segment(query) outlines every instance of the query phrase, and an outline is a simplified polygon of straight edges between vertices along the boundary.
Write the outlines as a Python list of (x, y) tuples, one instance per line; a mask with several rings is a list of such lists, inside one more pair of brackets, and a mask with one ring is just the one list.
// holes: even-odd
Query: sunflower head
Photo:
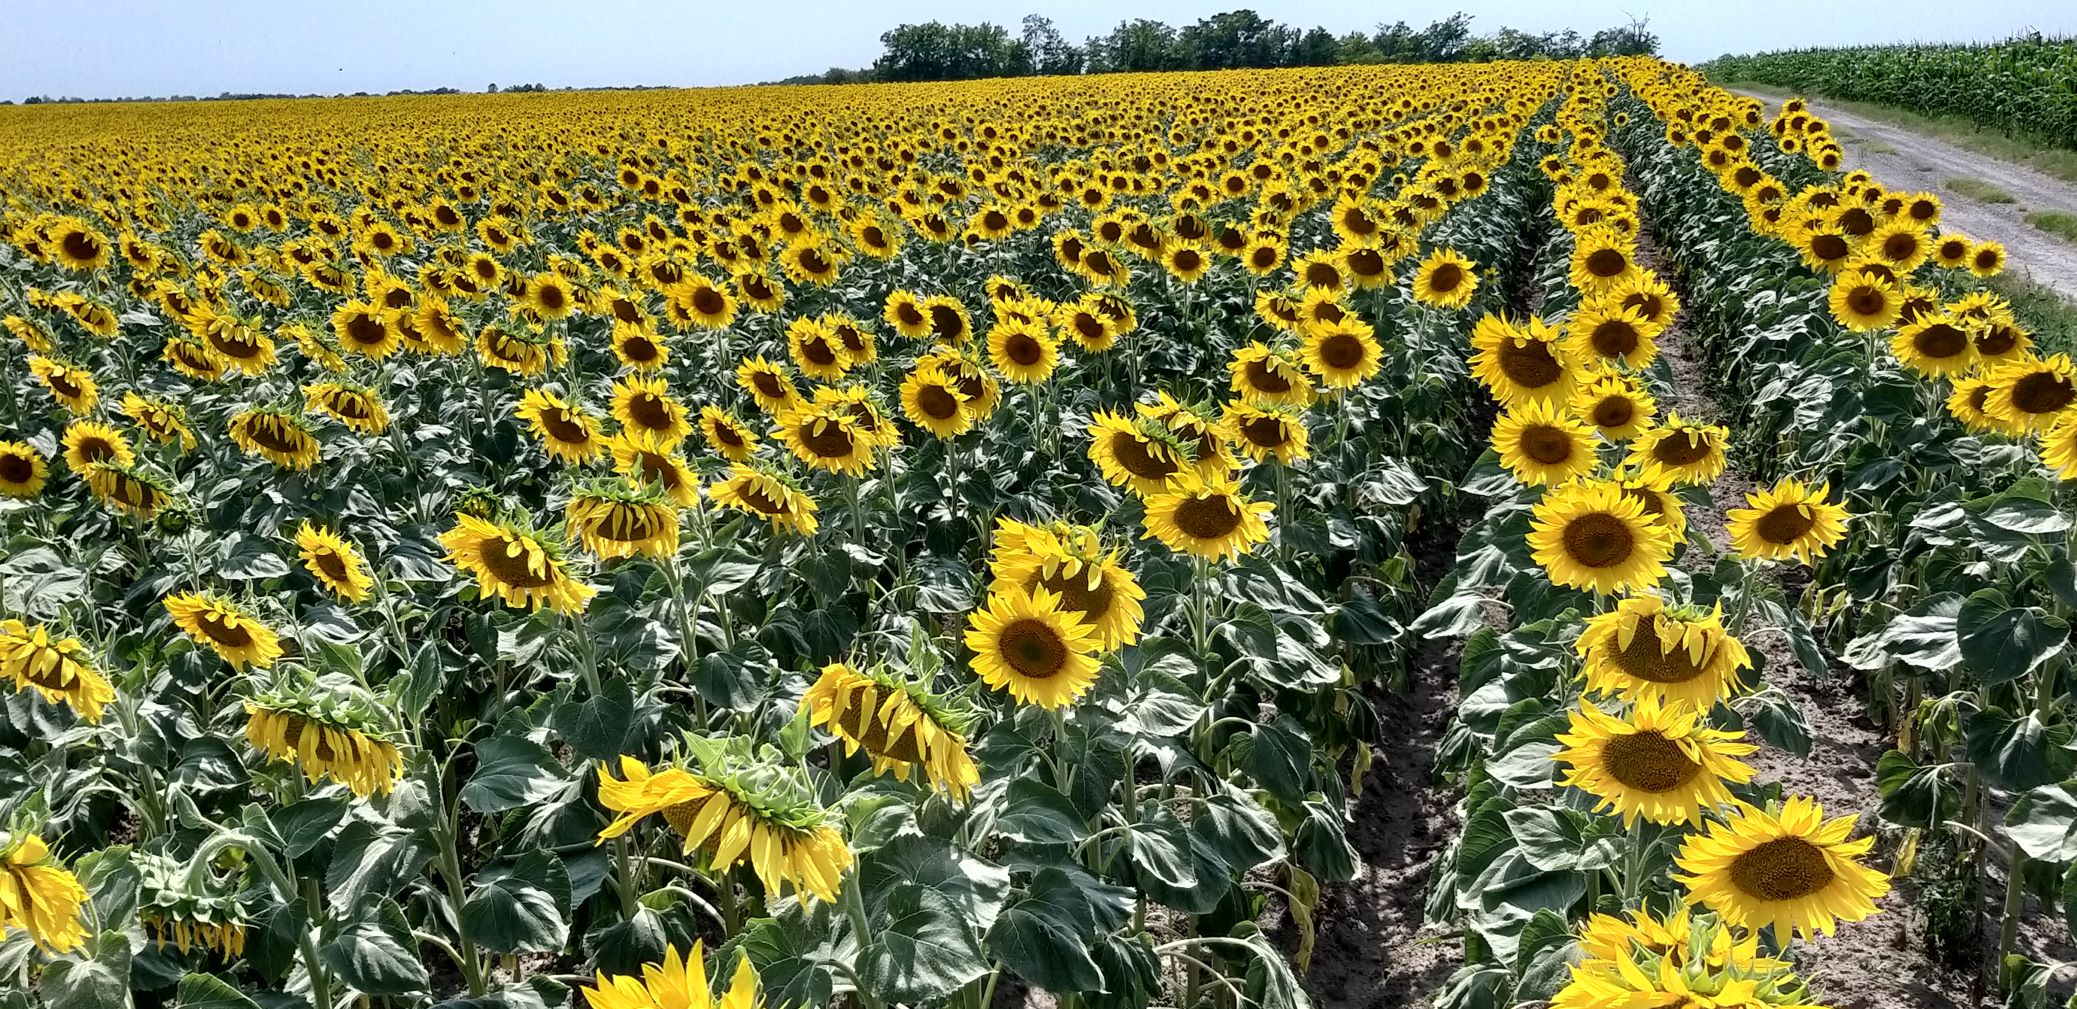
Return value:
[(588, 480), (574, 489), (565, 510), (567, 535), (603, 561), (639, 555), (669, 558), (677, 553), (679, 541), (679, 518), (676, 504), (655, 483), (639, 484), (623, 478)]
[(1643, 503), (1625, 495), (1621, 487), (1609, 482), (1592, 481), (1569, 484), (1550, 491), (1534, 506), (1529, 541), (1533, 557), (1554, 584), (1608, 595), (1651, 587), (1665, 577), (1665, 562), (1671, 557), (1674, 542), (1664, 522), (1650, 514)]
[(1811, 798), (1796, 795), (1774, 813), (1742, 802), (1726, 820), (1711, 822), (1706, 832), (1687, 836), (1675, 861), (1680, 873), (1673, 877), (1688, 889), (1688, 902), (1707, 906), (1730, 924), (1751, 928), (1771, 927), (1778, 942), (1785, 943), (1795, 936), (1831, 935), (1839, 921), (1858, 922), (1876, 911), (1874, 901), (1889, 892), (1889, 879), (1859, 861), (1873, 846), (1874, 838), (1849, 839), (1856, 819), (1851, 814), (1826, 821), (1818, 804)]
[(948, 696), (934, 693), (923, 684), (898, 675), (882, 665), (863, 670), (842, 662), (829, 664), (801, 699), (810, 711), (810, 724), (823, 726), (844, 742), (847, 755), (863, 750), (871, 757), (875, 775), (891, 773), (904, 782), (912, 771), (920, 769), (930, 785), (962, 803), (980, 776), (968, 753), (966, 737), (973, 715)]
[(1794, 560), (1808, 564), (1823, 556), (1844, 537), (1848, 513), (1843, 506), (1829, 502), (1829, 484), (1810, 486), (1792, 478), (1785, 478), (1773, 486), (1747, 494), (1748, 507), (1728, 511), (1727, 524), (1733, 549), (1743, 558), (1759, 560)]
[(361, 797), (389, 793), (403, 776), (404, 764), (399, 748), (390, 739), (395, 729), (379, 703), (360, 689), (320, 682), (307, 671), (276, 675), (268, 686), (245, 700), (247, 742), (271, 761), (293, 763), (311, 781), (337, 780)]
[(811, 537), (819, 526), (816, 502), (793, 479), (782, 472), (752, 464), (740, 464), (731, 468), (727, 476), (709, 486), (707, 493), (717, 505), (745, 513), (768, 522), (775, 532), (784, 531)]
[(177, 627), (194, 640), (208, 646), (235, 669), (242, 671), (250, 667), (269, 668), (282, 653), (278, 635), (238, 603), (211, 592), (181, 592), (164, 597), (163, 605)]
[(479, 595), (499, 597), (509, 607), (537, 610), (545, 604), (559, 613), (582, 613), (596, 590), (568, 573), (560, 542), (508, 517), (486, 517), (458, 511), (454, 526), (439, 537), (451, 563), (474, 578)]
[(1665, 706), (1656, 695), (1638, 695), (1627, 714), (1617, 718), (1587, 700), (1569, 714), (1570, 730), (1556, 736), (1562, 747), (1552, 760), (1568, 768), (1560, 784), (1581, 788), (1600, 800), (1595, 810), (1619, 813), (1629, 829), (1639, 817), (1661, 824), (1686, 823), (1700, 825), (1705, 814), (1731, 801), (1727, 785), (1748, 783), (1757, 772), (1736, 758), (1757, 752), (1758, 747), (1738, 741), (1743, 734), (1707, 728), (1699, 711), (1682, 701)]

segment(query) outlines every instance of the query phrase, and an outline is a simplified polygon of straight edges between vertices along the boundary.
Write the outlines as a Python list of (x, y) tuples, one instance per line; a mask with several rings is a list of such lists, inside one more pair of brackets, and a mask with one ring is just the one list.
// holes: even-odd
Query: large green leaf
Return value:
[(996, 822), (997, 832), (1010, 841), (1034, 844), (1069, 844), (1081, 841), (1089, 832), (1080, 814), (1067, 797), (1051, 786), (1035, 778), (1021, 778), (1011, 783), (1005, 794), (1003, 810)]
[(1966, 749), (1970, 759), (1980, 770), (1986, 781), (1999, 788), (2020, 791), (2065, 780), (2074, 768), (2072, 754), (2068, 747), (2071, 736), (2070, 724), (2045, 725), (2038, 714), (2031, 711), (2015, 715), (1998, 708), (1986, 708), (1970, 713), (1965, 720)]
[(2060, 864), (2077, 861), (2077, 798), (2067, 784), (2038, 787), (2021, 795), (2007, 813), (2002, 830), (2029, 858)]
[(420, 958), (416, 938), (394, 902), (385, 897), (367, 901), (357, 908), (353, 919), (331, 926), (318, 953), (326, 968), (352, 988), (369, 996), (408, 995), (427, 991), (430, 979), (425, 965)]
[(131, 949), (128, 937), (120, 932), (106, 932), (88, 938), (83, 946), (69, 955), (51, 960), (43, 970), (41, 993), (49, 1009), (128, 1009), (131, 1005)]
[(462, 931), (480, 946), (498, 952), (554, 952), (564, 948), (571, 900), (570, 879), (561, 859), (545, 849), (537, 849), (510, 863), (487, 868), (476, 876), (476, 887), (464, 901), (461, 911)]
[(259, 1009), (258, 1003), (241, 991), (214, 975), (199, 973), (189, 973), (180, 978), (176, 990), (176, 1002), (178, 1009)]
[(2068, 643), (2069, 625), (2037, 607), (2011, 607), (2002, 591), (1986, 588), (1971, 595), (1961, 607), (1955, 621), (1961, 654), (1984, 685), (1996, 685), (2024, 677), (2064, 650)]
[(880, 913), (873, 922), (874, 933), (855, 966), (860, 980), (875, 997), (891, 1002), (927, 1002), (941, 999), (988, 972), (988, 962), (979, 936), (961, 908), (942, 894), (919, 884), (906, 883), (896, 887), (887, 896)]
[(1096, 913), (1077, 882), (1057, 868), (1048, 868), (1035, 875), (1025, 895), (1006, 906), (987, 937), (988, 946), (1007, 968), (1034, 985), (1062, 994), (1102, 990), (1104, 977), (1088, 950), (1097, 937)]
[(459, 792), (462, 802), (476, 812), (500, 812), (546, 799), (569, 784), (570, 774), (545, 747), (523, 736), (500, 734), (476, 745), (479, 767)]

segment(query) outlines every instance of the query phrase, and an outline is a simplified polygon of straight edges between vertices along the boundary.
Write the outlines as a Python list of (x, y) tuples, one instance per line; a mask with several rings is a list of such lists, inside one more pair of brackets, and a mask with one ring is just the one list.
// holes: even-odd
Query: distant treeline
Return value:
[[(221, 101), (271, 99), (362, 97), (417, 95), (442, 95), (472, 93), (452, 86), (421, 90), (401, 89), (378, 93), (362, 91), (327, 94), (311, 93), (243, 93), (223, 92), (213, 96), (180, 95), (103, 98), (85, 98), (70, 96), (30, 96), (21, 103), (27, 105), (81, 103)], [(551, 91), (627, 91), (650, 90), (667, 87), (660, 85), (612, 86), (552, 89), (540, 83), (533, 83), (503, 87), (493, 83), (486, 86), (483, 93), (539, 93)], [(15, 104), (10, 100), (0, 99), (0, 105)]]
[(884, 52), (869, 69), (835, 68), (772, 83), (793, 84), (955, 80), (995, 77), (1174, 70), (1203, 70), (1389, 63), (1437, 63), (1593, 56), (1656, 54), (1660, 41), (1643, 20), (1582, 35), (1575, 31), (1532, 33), (1504, 27), (1487, 36), (1471, 32), (1471, 15), (1458, 12), (1418, 30), (1401, 21), (1366, 33), (1356, 30), (1338, 35), (1323, 27), (1303, 29), (1264, 18), (1246, 9), (1217, 14), (1181, 28), (1148, 19), (1123, 20), (1107, 35), (1089, 37), (1079, 46), (1067, 41), (1049, 18), (1036, 14), (1026, 16), (1017, 35), (997, 24), (903, 24), (880, 35)]

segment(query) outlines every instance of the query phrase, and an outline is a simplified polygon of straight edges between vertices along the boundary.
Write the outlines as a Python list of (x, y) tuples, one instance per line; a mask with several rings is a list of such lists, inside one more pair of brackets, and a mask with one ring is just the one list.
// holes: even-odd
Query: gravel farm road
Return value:
[[(1833, 126), (1848, 153), (1847, 166), (1867, 169), (1885, 187), (1936, 192), (1945, 204), (1940, 227), (1980, 240), (1996, 240), (2008, 251), (2008, 272), (2028, 277), (2077, 303), (2077, 245), (2028, 224), (2024, 215), (2039, 211), (2061, 211), (2077, 215), (2077, 185), (1884, 122), (1858, 117), (1813, 99), (1811, 109)], [(2017, 198), (2015, 203), (1985, 203), (1945, 187), (1948, 179), (1967, 178), (1990, 184)], [(1738, 90), (1766, 103), (1771, 117), (1781, 100)]]

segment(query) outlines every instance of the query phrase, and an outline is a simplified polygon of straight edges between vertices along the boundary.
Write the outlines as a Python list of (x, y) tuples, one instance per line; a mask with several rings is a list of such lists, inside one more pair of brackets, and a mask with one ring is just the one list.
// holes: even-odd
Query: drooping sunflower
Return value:
[(1376, 375), (1382, 367), (1383, 349), (1377, 341), (1370, 325), (1354, 315), (1347, 315), (1335, 322), (1308, 324), (1301, 328), (1301, 351), (1305, 366), (1331, 389), (1349, 389)]
[(177, 446), (183, 451), (193, 449), (197, 439), (188, 425), (186, 410), (179, 404), (153, 396), (148, 396), (132, 391), (125, 391), (120, 410), (155, 442)]
[(662, 963), (643, 963), (641, 976), (595, 974), (594, 987), (578, 989), (585, 997), (589, 1009), (759, 1009), (759, 977), (747, 954), (739, 957), (727, 991), (716, 999), (703, 964), (703, 940), (695, 940), (690, 951), (681, 958), (675, 946), (668, 946)]
[(165, 597), (163, 604), (176, 625), (191, 638), (210, 647), (236, 670), (242, 671), (250, 667), (269, 668), (282, 653), (277, 634), (234, 602), (211, 593), (182, 592)]
[(1439, 247), (1422, 260), (1413, 279), (1413, 294), (1418, 302), (1440, 308), (1457, 309), (1469, 304), (1479, 284), (1474, 262), (1449, 247)]
[(116, 692), (98, 668), (84, 643), (76, 637), (57, 637), (45, 625), (29, 626), (18, 619), (0, 621), (0, 676), (12, 680), (16, 691), (35, 691), (46, 703), (68, 705), (84, 722), (99, 723), (105, 706), (116, 699)]
[(1098, 410), (1087, 429), (1091, 440), (1089, 455), (1105, 479), (1113, 485), (1129, 487), (1135, 494), (1145, 497), (1165, 490), (1169, 480), (1195, 465), (1189, 451), (1166, 425), (1146, 417), (1132, 418), (1106, 410)]
[(360, 797), (389, 794), (403, 775), (404, 763), (398, 747), (384, 737), (370, 703), (342, 702), (306, 691), (270, 691), (244, 703), (248, 718), (245, 733), (248, 744), (274, 762), (292, 763), (311, 781), (336, 780)]
[(65, 409), (74, 414), (91, 413), (99, 400), (98, 384), (85, 368), (38, 354), (33, 354), (27, 359), (30, 371)]
[(71, 422), (65, 429), (61, 441), (64, 458), (68, 466), (76, 472), (83, 473), (95, 465), (110, 465), (125, 467), (132, 465), (135, 457), (128, 440), (114, 427), (95, 420), (82, 419)]
[(1094, 629), (1097, 649), (1108, 652), (1137, 641), (1144, 614), (1142, 604), (1146, 594), (1123, 564), (1123, 547), (1107, 547), (1098, 529), (1057, 521), (1036, 527), (1005, 518), (999, 519), (989, 565), (998, 584), (1054, 593), (1062, 609), (1077, 615)]
[(828, 664), (802, 698), (812, 725), (825, 727), (843, 741), (847, 756), (864, 750), (871, 759), (874, 775), (893, 774), (897, 780), (907, 781), (911, 772), (920, 768), (929, 784), (956, 802), (964, 802), (980, 775), (968, 752), (966, 736), (971, 718), (946, 697), (933, 693), (922, 685), (879, 668), (862, 671), (844, 662)]
[(710, 404), (701, 408), (698, 426), (709, 448), (730, 462), (738, 463), (747, 462), (754, 454), (761, 440), (756, 432), (719, 406)]
[(775, 531), (790, 531), (802, 536), (812, 536), (818, 527), (817, 506), (813, 498), (780, 473), (748, 464), (732, 467), (728, 476), (708, 486), (707, 493), (716, 505), (734, 509), (767, 521)]
[(640, 485), (620, 479), (588, 482), (574, 491), (565, 509), (567, 534), (603, 561), (642, 555), (659, 558), (675, 556), (679, 543), (679, 518), (676, 506), (654, 484)]
[(68, 953), (82, 946), (86, 936), (84, 909), (89, 896), (84, 886), (51, 855), (45, 842), (34, 833), (0, 835), (0, 931), (20, 927), (38, 948), (53, 954)]
[(366, 598), (374, 583), (366, 561), (352, 544), (332, 530), (306, 521), (300, 525), (295, 538), (301, 560), (307, 572), (328, 592), (349, 602), (359, 602)]
[(1575, 391), (1578, 369), (1570, 351), (1561, 342), (1562, 332), (1534, 315), (1528, 318), (1525, 325), (1516, 325), (1497, 315), (1487, 315), (1474, 326), (1471, 341), (1475, 352), (1470, 361), (1473, 374), (1503, 406), (1512, 406), (1526, 399), (1567, 402)]
[(1756, 770), (1736, 758), (1757, 752), (1757, 746), (1739, 741), (1743, 733), (1709, 729), (1697, 710), (1684, 702), (1665, 704), (1653, 694), (1635, 698), (1626, 717), (1614, 717), (1585, 699), (1569, 715), (1569, 731), (1556, 735), (1563, 748), (1553, 755), (1553, 762), (1570, 768), (1560, 777), (1560, 784), (1582, 789), (1599, 799), (1594, 811), (1619, 813), (1627, 830), (1640, 816), (1656, 824), (1701, 824), (1704, 814), (1733, 801), (1726, 785), (1751, 782)]
[(1265, 462), (1273, 458), (1283, 466), (1308, 457), (1309, 433), (1300, 410), (1291, 406), (1259, 405), (1242, 400), (1226, 403), (1223, 416), (1226, 426), (1238, 436), (1236, 442), (1244, 453), (1257, 462)]
[(1982, 404), (1983, 411), (2016, 430), (2034, 432), (2050, 426), (2068, 413), (2077, 400), (2077, 368), (2066, 355), (2058, 354), (2048, 358), (2023, 360), (1999, 366), (1985, 375), (1989, 388)]
[(1643, 595), (1621, 600), (1614, 610), (1590, 617), (1575, 645), (1589, 692), (1620, 698), (1655, 697), (1668, 704), (1684, 703), (1703, 713), (1742, 690), (1741, 671), (1752, 667), (1751, 657), (1744, 647), (1723, 625), (1721, 605), (1707, 612), (1693, 607), (1669, 607), (1656, 596)]
[(562, 614), (582, 613), (597, 590), (569, 574), (556, 543), (522, 526), (466, 513), (456, 513), (456, 524), (438, 538), (450, 563), (473, 576), (480, 596), (497, 596), (509, 607), (537, 610), (544, 604)]
[(744, 359), (737, 369), (735, 375), (738, 385), (751, 396), (756, 406), (769, 415), (776, 416), (794, 409), (804, 401), (790, 376), (777, 364), (761, 356)]
[(300, 416), (273, 407), (251, 407), (232, 416), (228, 424), (229, 435), (235, 444), (245, 453), (264, 459), (280, 468), (293, 471), (310, 469), (320, 461), (321, 444)]
[(579, 407), (569, 403), (556, 393), (541, 389), (527, 389), (515, 411), (516, 416), (526, 421), (545, 452), (551, 457), (573, 465), (583, 465), (608, 452), (607, 440), (601, 433), (600, 420)]
[(1212, 560), (1236, 559), (1269, 537), (1266, 519), (1275, 507), (1269, 502), (1250, 502), (1242, 495), (1238, 481), (1232, 477), (1187, 470), (1171, 479), (1161, 491), (1146, 496), (1145, 538), (1157, 538), (1171, 550)]
[(0, 441), (0, 495), (15, 498), (33, 498), (40, 494), (47, 482), (49, 470), (43, 455), (26, 442), (11, 440)]
[(1656, 415), (1658, 405), (1643, 384), (1634, 377), (1619, 372), (1605, 371), (1594, 374), (1576, 389), (1570, 403), (1572, 413), (1598, 430), (1610, 442), (1626, 442), (1650, 427)]
[(696, 507), (700, 492), (697, 474), (674, 447), (667, 447), (653, 436), (636, 431), (623, 431), (606, 439), (617, 472), (636, 484), (658, 486), (672, 502), (683, 508)]
[(692, 433), (692, 426), (688, 409), (671, 395), (667, 381), (661, 376), (629, 375), (614, 382), (611, 391), (611, 413), (625, 431), (644, 435), (663, 450), (671, 450)]
[(1789, 477), (1768, 488), (1747, 494), (1748, 508), (1730, 509), (1726, 516), (1732, 549), (1742, 558), (1776, 560), (1790, 559), (1812, 564), (1844, 538), (1848, 512), (1843, 506), (1828, 502), (1829, 484), (1809, 486)]
[(112, 463), (102, 463), (87, 467), (82, 473), (90, 491), (97, 499), (121, 511), (141, 517), (152, 517), (174, 500), (172, 489), (166, 481), (156, 475), (134, 466), (119, 466)]
[(1642, 503), (1625, 495), (1620, 487), (1608, 482), (1582, 482), (1561, 487), (1547, 493), (1534, 507), (1528, 541), (1534, 558), (1554, 584), (1608, 595), (1648, 588), (1665, 578), (1665, 564), (1672, 554), (1673, 542), (1662, 521), (1650, 515)]
[(1857, 922), (1876, 912), (1874, 901), (1889, 892), (1889, 880), (1880, 872), (1859, 863), (1875, 842), (1872, 836), (1849, 841), (1856, 817), (1850, 814), (1825, 821), (1820, 805), (1808, 796), (1792, 796), (1777, 814), (1740, 802), (1733, 816), (1685, 839), (1675, 862), (1682, 873), (1673, 877), (1688, 889), (1687, 902), (1706, 906), (1732, 924), (1755, 929), (1772, 926), (1777, 942), (1787, 943), (1794, 936), (1831, 935), (1839, 921)]
[(1490, 443), (1501, 463), (1518, 481), (1531, 486), (1559, 485), (1592, 473), (1598, 464), (1596, 431), (1564, 408), (1543, 400), (1529, 399), (1499, 415), (1490, 431)]
[(1700, 485), (1713, 482), (1720, 476), (1727, 462), (1729, 431), (1726, 427), (1687, 421), (1674, 411), (1668, 415), (1663, 425), (1643, 431), (1632, 443), (1624, 464), (1634, 468), (1656, 468), (1676, 483)]
[(984, 607), (971, 613), (964, 641), (975, 654), (972, 665), (977, 676), (987, 685), (1008, 692), (1017, 702), (1055, 710), (1074, 702), (1094, 683), (1098, 668), (1096, 630), (1076, 613), (1063, 609), (1060, 596), (1041, 588), (1007, 585), (991, 591)]
[(814, 803), (808, 788), (779, 768), (729, 759), (719, 751), (710, 753), (697, 771), (674, 765), (654, 772), (633, 756), (620, 757), (618, 778), (607, 764), (599, 767), (598, 802), (619, 816), (599, 833), (600, 842), (620, 836), (648, 815), (660, 814), (673, 831), (681, 836), (686, 853), (698, 852), (709, 869), (721, 874), (746, 861), (769, 893), (778, 894), (789, 888), (822, 901), (835, 902), (843, 876), (852, 864), (852, 854), (826, 812)]
[(957, 379), (947, 375), (935, 364), (921, 363), (905, 377), (900, 388), (900, 398), (904, 414), (910, 421), (941, 439), (955, 437), (971, 428), (975, 418), (965, 409), (966, 398)]
[(1312, 381), (1297, 356), (1289, 351), (1276, 350), (1258, 341), (1236, 349), (1228, 367), (1231, 389), (1250, 403), (1309, 407), (1316, 397)]
[(1896, 285), (1884, 279), (1856, 270), (1847, 270), (1839, 275), (1831, 287), (1828, 302), (1832, 317), (1842, 325), (1857, 333), (1886, 328), (1895, 324), (1901, 311), (1903, 298)]
[(379, 435), (387, 429), (391, 417), (386, 405), (374, 389), (349, 382), (333, 380), (305, 385), (303, 391), (308, 407), (331, 417), (352, 430), (367, 435)]

